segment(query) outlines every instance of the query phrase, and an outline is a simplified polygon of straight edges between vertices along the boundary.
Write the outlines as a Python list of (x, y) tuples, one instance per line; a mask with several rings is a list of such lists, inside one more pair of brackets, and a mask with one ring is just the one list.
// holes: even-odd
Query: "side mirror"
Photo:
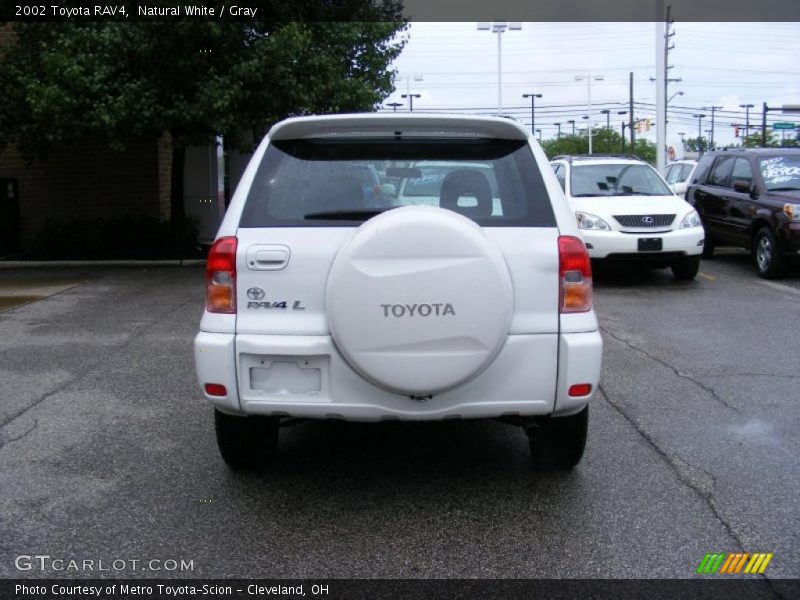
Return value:
[(746, 181), (742, 180), (736, 180), (733, 184), (733, 189), (738, 192), (743, 193), (752, 193), (753, 189), (752, 185)]

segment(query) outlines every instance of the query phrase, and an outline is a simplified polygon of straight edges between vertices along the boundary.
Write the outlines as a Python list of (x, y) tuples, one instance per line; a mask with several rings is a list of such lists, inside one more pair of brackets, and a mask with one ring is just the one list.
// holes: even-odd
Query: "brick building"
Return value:
[[(4, 144), (0, 139), (0, 258), (20, 252), (28, 248), (48, 220), (73, 221), (145, 215), (162, 220), (170, 218), (170, 204), (172, 156), (170, 135), (166, 134), (158, 138), (128, 140), (123, 151), (113, 150), (102, 144), (84, 140), (53, 148), (44, 159), (27, 163), (13, 144)], [(186, 214), (197, 218), (201, 223), (200, 241), (212, 240), (224, 212), (225, 200), (220, 175), (226, 168), (215, 145), (187, 149), (184, 180)], [(14, 34), (9, 25), (0, 26), (0, 59), (3, 47), (14, 42)], [(235, 155), (232, 165), (232, 190), (248, 158)]]

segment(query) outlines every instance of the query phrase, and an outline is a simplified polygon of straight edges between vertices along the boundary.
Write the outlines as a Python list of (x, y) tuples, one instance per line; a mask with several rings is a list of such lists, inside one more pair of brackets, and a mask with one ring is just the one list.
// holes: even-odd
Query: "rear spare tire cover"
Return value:
[(364, 377), (380, 387), (400, 394), (418, 396), (432, 395), (455, 387), (477, 375), (492, 362), (506, 339), (513, 311), (513, 285), (503, 255), (474, 222), (450, 210), (424, 206), (410, 206), (387, 211), (363, 223), (348, 243), (340, 249), (331, 267), (326, 292), (326, 313), (334, 341), (347, 362)]

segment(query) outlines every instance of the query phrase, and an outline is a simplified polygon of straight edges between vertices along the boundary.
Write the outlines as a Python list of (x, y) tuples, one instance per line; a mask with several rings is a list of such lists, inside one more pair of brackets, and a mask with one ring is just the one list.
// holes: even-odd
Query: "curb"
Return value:
[(188, 259), (186, 260), (87, 260), (83, 261), (77, 260), (72, 261), (66, 260), (60, 261), (56, 260), (52, 261), (0, 261), (0, 269), (33, 268), (74, 267), (189, 267), (205, 265), (206, 259)]

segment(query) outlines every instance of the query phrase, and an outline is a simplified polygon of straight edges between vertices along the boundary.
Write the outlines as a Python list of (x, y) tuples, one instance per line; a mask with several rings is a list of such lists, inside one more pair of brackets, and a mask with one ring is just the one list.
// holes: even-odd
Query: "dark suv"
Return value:
[(687, 201), (694, 206), (700, 216), (706, 231), (703, 258), (710, 258), (716, 245), (733, 245), (751, 249), (757, 273), (764, 278), (778, 278), (785, 272), (787, 263), (800, 260), (800, 148), (729, 148), (712, 152), (704, 156), (699, 162), (687, 192)]

